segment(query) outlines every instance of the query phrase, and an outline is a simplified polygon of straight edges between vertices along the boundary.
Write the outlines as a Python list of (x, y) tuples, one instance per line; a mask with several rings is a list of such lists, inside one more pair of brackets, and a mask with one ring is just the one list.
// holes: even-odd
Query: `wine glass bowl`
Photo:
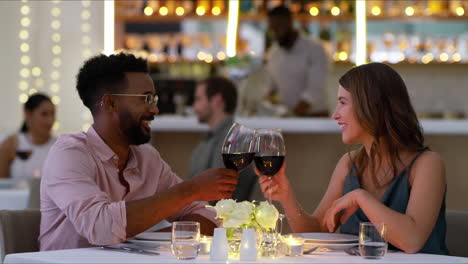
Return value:
[(280, 129), (258, 129), (257, 132), (256, 150), (256, 154), (254, 158), (255, 164), (257, 168), (261, 173), (270, 177), (274, 176), (281, 168), (284, 162), (285, 154), (286, 154), (284, 140)]
[(248, 167), (252, 161), (255, 155), (255, 150), (256, 134), (255, 129), (252, 129), (238, 123), (234, 122), (225, 138), (222, 148), (222, 152), (223, 162), (226, 168), (235, 170), (240, 171)]

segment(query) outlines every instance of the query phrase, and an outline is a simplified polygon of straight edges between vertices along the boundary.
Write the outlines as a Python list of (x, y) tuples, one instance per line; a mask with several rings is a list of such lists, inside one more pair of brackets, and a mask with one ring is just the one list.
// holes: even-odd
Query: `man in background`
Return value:
[[(233, 82), (223, 77), (211, 77), (199, 83), (196, 88), (195, 93), (193, 107), (200, 123), (208, 124), (210, 130), (199, 144), (193, 151), (191, 157), (189, 171), (189, 178), (207, 169), (224, 167), (222, 159), (221, 151), (224, 140), (230, 128), (234, 122), (234, 114), (237, 104), (237, 89)], [(250, 167), (240, 172), (239, 180), (232, 198), (241, 201), (248, 199), (257, 176)]]
[(267, 69), (271, 82), (270, 93), (273, 98), (278, 97), (276, 101), (287, 106), (290, 112), (298, 116), (304, 116), (308, 115), (317, 116), (327, 116), (326, 94), (324, 90), (324, 86), (327, 73), (327, 60), (324, 49), (320, 44), (302, 35), (294, 29), (292, 15), (288, 8), (284, 6), (278, 6), (268, 12), (268, 28), (275, 42), (272, 46), (267, 58)]

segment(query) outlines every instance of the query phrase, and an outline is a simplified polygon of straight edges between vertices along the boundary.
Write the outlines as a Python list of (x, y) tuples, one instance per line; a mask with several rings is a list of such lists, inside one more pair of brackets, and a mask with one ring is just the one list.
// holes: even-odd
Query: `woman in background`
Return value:
[(284, 166), (276, 176), (269, 179), (258, 172), (263, 193), (271, 192), (272, 198), (280, 202), (284, 208), (293, 232), (334, 232), (341, 226), (340, 233), (358, 235), (360, 222), (386, 223), (389, 249), (398, 249), (408, 253), (416, 253), (449, 254), (445, 242), (446, 227), (445, 214), (445, 202), (446, 184), (444, 163), (439, 155), (425, 147), (423, 133), (409, 98), (406, 86), (399, 74), (389, 66), (379, 63), (371, 63), (352, 68), (339, 79), (338, 101), (333, 117), (341, 128), (343, 143), (348, 144), (358, 143), (362, 146), (357, 150), (346, 153), (339, 161), (331, 177), (328, 188), (317, 208), (311, 215), (305, 213), (297, 201), (286, 175)]
[(22, 126), (20, 132), (7, 138), (0, 146), (0, 178), (24, 178), (39, 177), (42, 167), (44, 161), (50, 148), (55, 140), (50, 133), (55, 120), (55, 107), (48, 96), (38, 93), (31, 96), (24, 105), (24, 121)]

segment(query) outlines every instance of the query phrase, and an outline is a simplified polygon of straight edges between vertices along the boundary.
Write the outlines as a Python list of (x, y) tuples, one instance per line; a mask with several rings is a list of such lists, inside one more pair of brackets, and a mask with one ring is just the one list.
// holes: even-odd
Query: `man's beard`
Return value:
[(141, 126), (142, 120), (153, 120), (154, 118), (153, 116), (141, 117), (139, 121), (134, 120), (131, 114), (128, 110), (124, 109), (119, 113), (120, 123), (120, 129), (130, 145), (139, 145), (143, 144), (148, 143), (151, 137), (151, 133), (146, 133)]

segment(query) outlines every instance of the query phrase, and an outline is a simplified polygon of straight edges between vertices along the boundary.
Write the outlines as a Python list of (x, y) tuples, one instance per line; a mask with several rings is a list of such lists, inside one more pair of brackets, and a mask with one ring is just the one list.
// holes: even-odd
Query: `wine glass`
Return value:
[[(257, 129), (256, 152), (254, 159), (256, 167), (263, 175), (267, 175), (270, 180), (281, 168), (283, 164), (286, 153), (284, 140), (280, 129)], [(271, 192), (268, 192), (269, 197), (268, 198), (271, 204)]]
[(234, 122), (226, 136), (222, 148), (222, 156), (224, 164), (226, 168), (235, 170), (239, 172), (240, 171), (248, 167), (252, 161), (255, 155), (255, 146), (256, 136), (255, 129), (252, 129), (238, 123)]

